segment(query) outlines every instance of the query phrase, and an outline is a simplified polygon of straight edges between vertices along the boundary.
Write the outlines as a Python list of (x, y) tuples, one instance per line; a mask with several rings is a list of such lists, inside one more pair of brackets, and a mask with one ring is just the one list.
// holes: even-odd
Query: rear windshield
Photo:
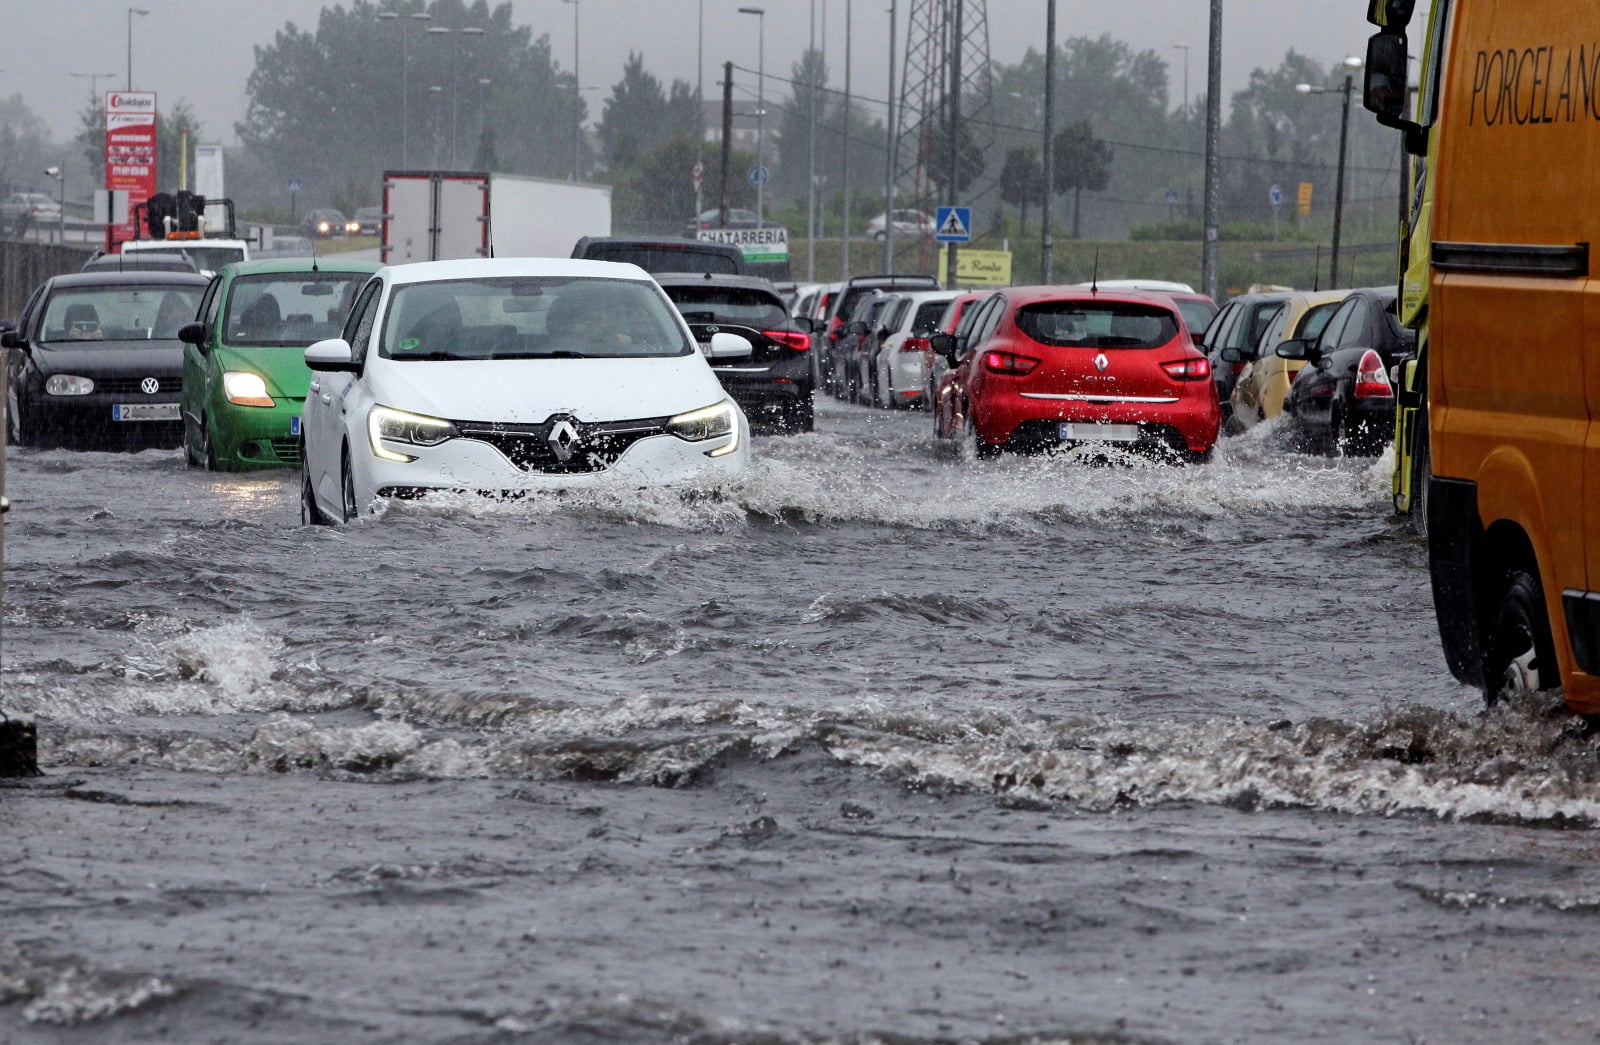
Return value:
[(692, 246), (679, 247), (663, 244), (640, 247), (636, 246), (592, 245), (585, 250), (585, 257), (590, 260), (633, 264), (651, 273), (685, 272), (723, 274), (740, 274), (740, 264), (732, 257), (723, 253), (696, 249)]
[(711, 324), (740, 325), (765, 329), (788, 324), (788, 315), (780, 300), (774, 295), (750, 288), (686, 286), (669, 286), (664, 290), (690, 324)]
[(911, 325), (911, 333), (915, 336), (926, 335), (936, 332), (948, 306), (948, 302), (927, 302), (919, 306)]
[(1306, 339), (1313, 339), (1317, 338), (1333, 314), (1343, 301), (1331, 301), (1308, 308), (1300, 320), (1299, 330), (1295, 337)]
[(695, 351), (671, 306), (652, 283), (613, 279), (528, 276), (430, 281), (398, 285), (391, 294), (380, 351), (383, 356), (399, 360), (429, 360), (653, 357), (686, 355)]
[(244, 249), (239, 247), (219, 247), (198, 245), (196, 241), (183, 241), (185, 245), (177, 245), (142, 248), (132, 248), (132, 252), (143, 253), (160, 253), (187, 256), (200, 269), (213, 272), (227, 264), (246, 260)]
[(1067, 347), (1144, 349), (1165, 345), (1177, 335), (1177, 316), (1169, 309), (1159, 306), (1128, 302), (1104, 302), (1096, 300), (1068, 300), (1029, 305), (1017, 310), (1016, 325), (1025, 335), (1043, 344)]
[(63, 290), (52, 294), (46, 305), (40, 327), (39, 340), (49, 342), (84, 342), (146, 340), (176, 340), (179, 328), (194, 320), (204, 285), (168, 286), (147, 284), (136, 287), (104, 286)]
[(1174, 302), (1193, 337), (1197, 339), (1205, 332), (1218, 310), (1216, 306), (1208, 302), (1190, 299), (1179, 299)]
[(370, 278), (368, 273), (328, 272), (245, 275), (235, 279), (229, 294), (224, 325), (224, 340), (228, 345), (254, 347), (275, 346), (306, 347), (316, 341), (339, 336), (357, 291)]

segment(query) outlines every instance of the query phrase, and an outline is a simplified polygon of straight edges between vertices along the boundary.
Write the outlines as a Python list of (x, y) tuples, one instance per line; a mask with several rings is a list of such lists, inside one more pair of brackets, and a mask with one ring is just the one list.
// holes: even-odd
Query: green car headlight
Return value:
[(385, 441), (424, 447), (436, 446), (450, 439), (459, 437), (459, 432), (451, 422), (376, 405), (371, 408), (368, 418), (369, 440), (373, 453), (381, 459), (398, 462), (416, 461), (415, 456), (393, 451), (382, 445)]
[(700, 442), (732, 435), (732, 440), (725, 445), (707, 452), (708, 457), (721, 457), (737, 451), (740, 445), (738, 418), (736, 408), (731, 401), (725, 400), (720, 403), (676, 415), (667, 422), (666, 429), (670, 434), (690, 442)]

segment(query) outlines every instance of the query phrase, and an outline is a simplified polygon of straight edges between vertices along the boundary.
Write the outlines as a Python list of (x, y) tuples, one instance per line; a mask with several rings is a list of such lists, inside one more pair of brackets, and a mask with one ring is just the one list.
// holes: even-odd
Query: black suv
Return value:
[(814, 379), (836, 397), (845, 395), (850, 374), (849, 363), (842, 355), (843, 349), (850, 347), (841, 340), (850, 337), (846, 328), (862, 298), (871, 295), (876, 291), (917, 290), (939, 290), (942, 285), (935, 276), (876, 275), (852, 278), (833, 298), (816, 337)]
[(709, 361), (725, 389), (743, 408), (753, 425), (771, 426), (787, 432), (810, 432), (814, 426), (813, 386), (810, 353), (809, 320), (791, 318), (781, 296), (770, 282), (756, 277), (681, 273), (656, 275), (656, 280), (684, 317), (698, 343), (706, 346), (715, 332), (737, 333), (751, 342), (753, 351), (749, 358)]
[(571, 258), (634, 264), (653, 275), (660, 273), (694, 273), (724, 275), (749, 275), (750, 271), (742, 250), (734, 245), (688, 239), (617, 237), (582, 237), (575, 245)]

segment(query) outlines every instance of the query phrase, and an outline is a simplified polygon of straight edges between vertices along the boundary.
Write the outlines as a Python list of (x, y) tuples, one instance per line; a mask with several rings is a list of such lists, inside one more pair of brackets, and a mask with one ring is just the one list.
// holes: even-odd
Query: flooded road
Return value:
[(707, 497), (633, 492), (504, 505), (451, 499), (401, 504), (345, 528), (300, 528), (295, 475), (218, 476), (185, 470), (181, 454), (10, 450), (1, 705), (38, 721), (44, 779), (0, 788), (0, 1041), (1121, 1042), (1591, 1042), (1600, 1034), (1591, 980), (1600, 959), (1600, 742), (1546, 706), (1496, 709), (1449, 679), (1435, 633), (1423, 546), (1388, 516), (1388, 464), (1286, 455), (1269, 428), (1223, 444), (1209, 467), (1103, 466), (1046, 458), (964, 463), (939, 451), (926, 418), (823, 403), (816, 435), (759, 440), (746, 478)]

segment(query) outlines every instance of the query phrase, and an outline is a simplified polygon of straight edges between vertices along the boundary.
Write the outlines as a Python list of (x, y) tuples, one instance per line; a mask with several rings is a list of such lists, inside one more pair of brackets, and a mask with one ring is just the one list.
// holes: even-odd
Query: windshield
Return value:
[(369, 277), (367, 273), (334, 272), (243, 275), (234, 281), (229, 293), (224, 321), (224, 342), (229, 345), (247, 347), (284, 346), (304, 348), (318, 340), (339, 337), (356, 293)]
[(771, 294), (748, 288), (692, 286), (673, 286), (664, 288), (687, 322), (694, 324), (732, 324), (763, 329), (788, 326), (788, 315), (781, 302)]
[(1143, 349), (1164, 346), (1177, 335), (1177, 317), (1169, 309), (1158, 306), (1129, 302), (1110, 302), (1095, 300), (1068, 300), (1029, 305), (1018, 310), (1015, 323), (1025, 335), (1042, 344), (1066, 347)]
[(1332, 301), (1311, 307), (1301, 318), (1297, 337), (1310, 340), (1316, 339), (1326, 325), (1333, 314), (1341, 305), (1343, 301)]
[(40, 326), (39, 341), (55, 342), (176, 340), (179, 328), (194, 320), (204, 286), (169, 286), (151, 284), (136, 287), (106, 286), (63, 289), (52, 294), (46, 305)]
[[(166, 245), (158, 247), (132, 248), (134, 252), (184, 255), (191, 259), (196, 267), (207, 272), (214, 272), (227, 264), (246, 260), (244, 248), (238, 247), (224, 247), (199, 245), (196, 241), (188, 241), (186, 245)], [(129, 250), (129, 246), (125, 246), (123, 250)]]
[(697, 248), (691, 244), (684, 246), (665, 244), (637, 245), (590, 245), (585, 254), (587, 259), (633, 264), (651, 273), (687, 272), (696, 273), (739, 274), (740, 264), (729, 254)]
[(391, 294), (380, 349), (381, 356), (403, 360), (462, 360), (469, 359), (658, 357), (686, 355), (695, 352), (670, 304), (652, 284), (618, 279), (555, 277), (500, 277), (399, 284)]

